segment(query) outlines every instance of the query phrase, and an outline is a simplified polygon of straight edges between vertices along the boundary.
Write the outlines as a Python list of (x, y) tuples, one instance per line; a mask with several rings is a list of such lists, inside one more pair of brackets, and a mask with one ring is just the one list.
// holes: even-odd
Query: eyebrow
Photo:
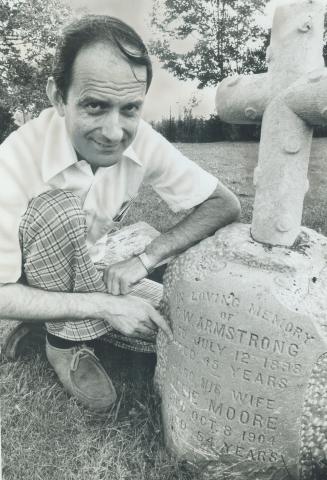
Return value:
[(85, 105), (91, 103), (95, 103), (99, 104), (103, 106), (106, 106), (110, 104), (110, 102), (101, 99), (93, 96), (86, 96), (78, 99), (78, 104), (81, 105)]
[[(97, 97), (88, 95), (90, 96), (81, 97), (78, 101), (79, 105), (84, 105), (88, 103), (96, 103), (100, 104), (104, 106), (110, 106), (111, 102), (107, 100), (103, 100)], [(143, 105), (144, 101), (145, 100), (137, 98), (139, 99), (135, 99), (125, 100), (127, 101), (123, 103), (125, 104), (132, 104), (138, 106)]]

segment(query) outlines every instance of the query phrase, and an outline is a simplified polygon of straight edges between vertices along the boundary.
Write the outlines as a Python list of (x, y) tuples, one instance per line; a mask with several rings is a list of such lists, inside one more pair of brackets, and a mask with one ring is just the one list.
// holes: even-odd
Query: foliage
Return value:
[(254, 125), (236, 125), (228, 124), (220, 120), (219, 115), (212, 115), (208, 118), (198, 117), (194, 117), (190, 111), (185, 111), (183, 117), (176, 118), (172, 116), (163, 119), (157, 122), (153, 122), (153, 127), (171, 142), (194, 143), (202, 143), (222, 141), (258, 141), (260, 137), (260, 126)]
[(0, 144), (14, 128), (14, 122), (10, 110), (7, 97), (6, 92), (3, 88), (0, 81)]
[[(212, 115), (208, 118), (198, 117), (193, 117), (191, 114), (186, 116), (175, 118), (174, 116), (168, 117), (156, 122), (152, 122), (153, 127), (166, 138), (171, 142), (192, 143), (201, 143), (227, 141), (235, 142), (242, 141), (259, 141), (261, 129), (260, 125), (244, 125), (228, 124), (219, 119), (219, 115)], [(327, 126), (319, 126), (314, 128), (314, 137), (318, 138), (327, 137)]]
[(60, 29), (70, 13), (70, 9), (63, 5), (60, 0), (10, 0), (0, 0), (0, 101), (3, 107), (12, 113), (18, 110), (35, 114), (48, 105), (45, 93), (46, 80), (51, 71), (52, 57)]
[(12, 117), (8, 108), (0, 103), (0, 143), (4, 140), (15, 127), (14, 128), (14, 123)]
[[(209, 85), (217, 84), (221, 79), (232, 73), (238, 73), (261, 72), (265, 70), (265, 50), (268, 43), (268, 33), (257, 24), (257, 17), (262, 12), (267, 0), (249, 0), (245, 2), (241, 0), (154, 0), (152, 15), (152, 26), (162, 37), (150, 42), (150, 51), (159, 58), (165, 68), (182, 80), (195, 79), (199, 81), (199, 88)], [(172, 44), (172, 39), (184, 40), (187, 45), (192, 44), (185, 53), (178, 53)]]

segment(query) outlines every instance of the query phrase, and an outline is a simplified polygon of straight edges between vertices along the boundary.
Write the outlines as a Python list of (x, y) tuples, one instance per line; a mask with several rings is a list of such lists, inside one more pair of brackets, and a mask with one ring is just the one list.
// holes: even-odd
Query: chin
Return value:
[(106, 155), (96, 158), (94, 158), (94, 160), (91, 164), (96, 167), (106, 167), (114, 165), (119, 162), (122, 158), (122, 156), (121, 154), (117, 154), (115, 155)]

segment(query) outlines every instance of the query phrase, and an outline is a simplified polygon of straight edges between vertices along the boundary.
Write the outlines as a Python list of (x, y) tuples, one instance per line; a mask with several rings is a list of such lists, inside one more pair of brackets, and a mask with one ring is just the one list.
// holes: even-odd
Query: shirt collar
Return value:
[[(78, 162), (78, 158), (70, 140), (67, 131), (64, 118), (60, 116), (56, 113), (55, 109), (51, 108), (42, 113), (43, 117), (45, 136), (42, 158), (42, 176), (44, 181), (47, 182), (54, 177), (72, 165)], [(133, 142), (123, 153), (123, 157), (128, 158), (140, 166), (142, 166), (142, 163), (139, 158), (133, 147)]]
[(43, 117), (44, 125), (44, 131), (46, 131), (43, 149), (42, 160), (42, 175), (44, 182), (48, 181), (61, 172), (78, 161), (76, 153), (69, 139), (64, 118), (59, 116), (53, 108), (48, 111), (42, 112), (40, 119)]
[(123, 156), (133, 161), (140, 166), (142, 166), (142, 163), (139, 158), (133, 147), (133, 143), (134, 143), (133, 141), (132, 144), (124, 151)]

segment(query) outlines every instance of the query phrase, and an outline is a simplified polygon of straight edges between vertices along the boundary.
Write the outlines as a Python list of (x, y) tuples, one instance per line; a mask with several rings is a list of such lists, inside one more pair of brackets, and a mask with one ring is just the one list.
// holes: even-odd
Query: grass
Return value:
[[(78, 405), (63, 392), (45, 358), (43, 347), (39, 345), (26, 351), (18, 361), (13, 363), (3, 360), (1, 367), (2, 430), (3, 480), (194, 480), (199, 478), (198, 474), (189, 470), (184, 464), (180, 464), (165, 451), (162, 435), (159, 401), (152, 387), (152, 377), (155, 365), (155, 356), (128, 353), (114, 348), (108, 353), (98, 351), (117, 388), (119, 400), (109, 413), (103, 414), (93, 414)], [(216, 175), (239, 196), (243, 207), (242, 221), (249, 222), (251, 217), (254, 191), (252, 177), (257, 155), (258, 145), (251, 143), (184, 145), (179, 146), (184, 153)], [(327, 164), (325, 157), (327, 140), (316, 140), (313, 146), (309, 177), (311, 187), (305, 201), (304, 224), (327, 235)], [(161, 231), (168, 228), (180, 217), (170, 213), (165, 205), (150, 189), (144, 188), (138, 201), (128, 215), (127, 222), (145, 219)]]
[[(240, 142), (227, 143), (190, 144), (181, 144), (177, 145), (184, 154), (213, 174), (238, 195), (242, 206), (242, 212), (241, 221), (245, 223), (251, 223), (253, 202), (254, 198), (253, 171), (257, 164), (258, 150), (259, 144), (250, 142), (246, 143)], [(310, 187), (304, 202), (304, 211), (302, 224), (327, 235), (327, 138), (322, 139), (314, 139), (309, 167), (309, 179)], [(148, 188), (144, 188), (141, 196), (134, 208), (130, 210), (127, 220), (129, 223), (135, 219), (141, 219), (143, 215), (150, 220), (147, 221), (160, 230), (167, 230), (179, 217), (172, 214), (158, 196)], [(148, 201), (151, 197), (151, 209)]]
[(98, 352), (106, 369), (112, 373), (112, 378), (117, 388), (119, 400), (109, 413), (102, 414), (89, 412), (67, 396), (58, 383), (53, 372), (47, 363), (40, 345), (36, 352), (31, 350), (15, 363), (3, 363), (1, 368), (2, 384), (2, 440), (3, 476), (4, 480), (104, 480), (134, 480), (189, 479), (190, 475), (172, 458), (166, 453), (162, 442), (158, 400), (153, 391), (151, 382), (154, 366), (154, 357), (150, 355), (131, 354), (113, 349), (110, 356)]

